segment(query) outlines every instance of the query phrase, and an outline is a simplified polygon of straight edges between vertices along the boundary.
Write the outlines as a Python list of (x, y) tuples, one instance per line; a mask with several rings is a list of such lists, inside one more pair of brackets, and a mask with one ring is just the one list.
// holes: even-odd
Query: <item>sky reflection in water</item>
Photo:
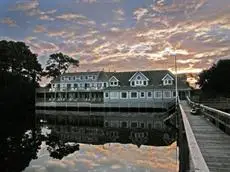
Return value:
[(46, 145), (43, 141), (41, 149), (38, 153), (38, 159), (31, 161), (29, 166), (23, 172), (62, 172), (66, 171), (75, 172), (87, 172), (85, 171), (100, 172), (106, 171), (113, 172), (113, 171), (120, 172), (129, 172), (133, 171), (144, 172), (166, 172), (177, 171), (178, 161), (176, 161), (176, 143), (174, 143), (170, 146), (165, 147), (143, 146), (143, 145), (138, 149), (136, 145), (128, 144), (124, 144), (114, 143), (102, 145), (98, 145), (80, 144), (80, 150), (73, 153), (65, 157), (61, 160), (57, 160), (50, 157), (48, 152), (46, 149)]

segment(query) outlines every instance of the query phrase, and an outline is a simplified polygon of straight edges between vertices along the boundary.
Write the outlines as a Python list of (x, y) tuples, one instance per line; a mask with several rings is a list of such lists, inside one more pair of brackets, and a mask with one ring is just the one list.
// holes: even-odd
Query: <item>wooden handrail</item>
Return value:
[(179, 100), (179, 107), (180, 109), (183, 122), (187, 140), (189, 150), (191, 159), (193, 164), (194, 171), (197, 172), (209, 172), (209, 169), (205, 161), (198, 145), (196, 139), (194, 135), (191, 127), (187, 118), (186, 114), (183, 109)]
[(200, 107), (213, 112), (218, 113), (218, 114), (228, 118), (230, 118), (230, 114), (220, 110), (217, 110), (217, 109), (206, 106), (205, 105), (196, 103), (190, 100), (188, 96), (187, 99), (189, 103), (190, 104), (197, 105), (201, 106)]

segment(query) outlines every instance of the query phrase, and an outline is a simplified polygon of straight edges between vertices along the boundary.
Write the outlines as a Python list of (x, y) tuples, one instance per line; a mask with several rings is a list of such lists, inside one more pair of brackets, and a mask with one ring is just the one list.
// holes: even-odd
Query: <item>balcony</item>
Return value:
[(75, 88), (71, 87), (69, 88), (63, 87), (59, 87), (61, 88), (52, 88), (46, 89), (46, 92), (62, 92), (69, 91), (67, 92), (76, 91), (92, 91), (103, 90), (103, 87), (99, 87), (101, 88), (97, 87), (93, 87), (89, 88), (88, 86), (88, 88), (82, 87)]

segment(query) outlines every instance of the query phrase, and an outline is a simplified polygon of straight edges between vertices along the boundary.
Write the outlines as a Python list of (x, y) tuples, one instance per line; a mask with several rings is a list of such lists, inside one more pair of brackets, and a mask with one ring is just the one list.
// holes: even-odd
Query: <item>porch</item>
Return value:
[(41, 93), (37, 93), (36, 98), (36, 102), (83, 102), (98, 103), (102, 103), (103, 101), (103, 92), (43, 92)]

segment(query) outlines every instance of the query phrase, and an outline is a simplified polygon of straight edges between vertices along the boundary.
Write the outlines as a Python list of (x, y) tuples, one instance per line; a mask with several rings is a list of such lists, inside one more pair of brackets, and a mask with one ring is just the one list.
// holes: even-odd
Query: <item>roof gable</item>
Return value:
[(112, 76), (109, 80), (109, 82), (112, 81), (120, 81), (114, 76)]
[(134, 73), (130, 79), (128, 80), (131, 81), (136, 77), (139, 75), (141, 75), (144, 79), (148, 81), (149, 80), (142, 72), (138, 71), (139, 72)]
[(161, 79), (164, 80), (174, 80), (174, 79), (171, 75), (167, 74)]

